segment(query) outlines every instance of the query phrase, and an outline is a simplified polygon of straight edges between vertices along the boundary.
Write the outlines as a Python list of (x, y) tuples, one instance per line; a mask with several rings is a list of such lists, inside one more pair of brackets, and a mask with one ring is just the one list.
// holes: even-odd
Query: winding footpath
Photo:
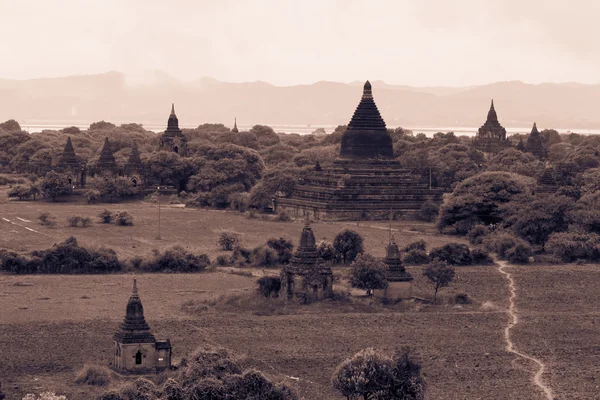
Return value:
[(545, 370), (546, 366), (542, 361), (532, 356), (519, 352), (512, 341), (510, 336), (510, 332), (513, 327), (517, 325), (518, 319), (515, 303), (516, 293), (516, 287), (515, 282), (511, 274), (504, 270), (507, 266), (507, 261), (496, 261), (499, 266), (498, 269), (507, 279), (509, 283), (510, 294), (509, 303), (510, 303), (508, 311), (509, 317), (509, 322), (505, 330), (504, 336), (506, 341), (506, 349), (507, 351), (527, 360), (534, 362), (539, 367), (533, 378), (533, 382), (543, 391), (546, 399), (550, 400), (554, 400), (554, 396), (550, 387), (544, 384), (542, 380), (542, 376)]

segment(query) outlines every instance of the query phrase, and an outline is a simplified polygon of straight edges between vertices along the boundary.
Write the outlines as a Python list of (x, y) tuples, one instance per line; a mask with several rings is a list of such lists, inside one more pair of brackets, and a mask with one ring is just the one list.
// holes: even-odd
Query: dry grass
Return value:
[(109, 384), (111, 379), (111, 372), (106, 366), (102, 366), (91, 364), (85, 364), (82, 368), (77, 374), (75, 379), (75, 383), (82, 385), (82, 384), (96, 386), (105, 386)]

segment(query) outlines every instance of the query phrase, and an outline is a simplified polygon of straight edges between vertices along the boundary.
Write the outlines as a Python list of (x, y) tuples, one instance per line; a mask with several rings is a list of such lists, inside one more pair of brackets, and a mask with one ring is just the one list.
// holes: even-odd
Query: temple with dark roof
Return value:
[(106, 137), (98, 160), (96, 163), (96, 172), (101, 173), (116, 174), (118, 169), (116, 161), (109, 142), (108, 137)]
[(543, 142), (542, 136), (537, 128), (536, 123), (534, 123), (531, 133), (530, 133), (524, 146), (525, 151), (531, 153), (539, 158), (544, 159), (547, 154), (546, 149)]
[(134, 140), (131, 150), (130, 155), (126, 164), (125, 165), (124, 170), (125, 174), (129, 176), (136, 175), (143, 175), (144, 171), (144, 166), (141, 159), (139, 150), (136, 142)]
[(283, 266), (281, 273), (281, 289), (287, 299), (300, 298), (307, 296), (312, 299), (316, 299), (330, 297), (332, 293), (333, 279), (332, 269), (324, 263), (323, 259), (318, 256), (315, 237), (313, 232), (307, 214), (305, 225), (302, 232), (299, 246), (291, 259), (289, 264)]
[(78, 160), (70, 137), (68, 137), (65, 147), (59, 159), (55, 169), (58, 172), (66, 174), (70, 185), (83, 187), (85, 186), (86, 176), (86, 170), (84, 165)]
[(387, 218), (390, 212), (416, 212), (428, 199), (440, 204), (442, 200), (442, 190), (429, 188), (427, 183), (422, 181), (421, 176), (401, 167), (400, 162), (394, 156), (392, 139), (374, 101), (371, 84), (367, 81), (364, 86), (362, 97), (342, 138), (340, 152), (331, 169), (325, 169), (318, 165), (310, 175), (298, 183), (292, 197), (281, 197), (277, 199), (277, 206), (290, 210), (297, 214), (306, 210), (313, 213), (316, 218), (325, 217), (357, 219), (362, 218)]
[(151, 332), (150, 328), (145, 319), (143, 307), (138, 292), (136, 281), (134, 278), (133, 285), (133, 291), (127, 304), (125, 317), (119, 328), (113, 337), (115, 345), (114, 361), (113, 368), (121, 372), (134, 373), (140, 373), (157, 372), (171, 367), (171, 358), (172, 348), (169, 340), (163, 341), (157, 341)]
[(168, 119), (167, 128), (162, 135), (160, 141), (160, 151), (172, 151), (183, 157), (187, 156), (187, 138), (179, 128), (178, 121), (174, 108), (174, 104), (172, 104), (172, 109)]
[(486, 121), (479, 129), (475, 138), (474, 138), (472, 143), (475, 148), (489, 155), (497, 153), (511, 146), (510, 142), (507, 138), (506, 129), (499, 123), (493, 100), (492, 99)]

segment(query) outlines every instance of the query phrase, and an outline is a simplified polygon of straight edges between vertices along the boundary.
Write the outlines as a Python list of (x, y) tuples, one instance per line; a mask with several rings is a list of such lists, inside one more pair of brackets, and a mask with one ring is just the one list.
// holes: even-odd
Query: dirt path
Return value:
[(518, 321), (518, 314), (515, 303), (516, 295), (516, 286), (512, 275), (504, 270), (507, 266), (506, 261), (496, 261), (499, 265), (498, 269), (507, 279), (509, 283), (510, 294), (509, 303), (510, 303), (508, 311), (509, 317), (509, 322), (505, 330), (506, 349), (507, 351), (527, 360), (534, 362), (539, 367), (533, 378), (533, 382), (543, 391), (546, 399), (553, 400), (554, 396), (550, 387), (544, 384), (542, 380), (542, 376), (545, 370), (546, 366), (541, 360), (518, 351), (515, 346), (510, 336), (510, 332), (513, 327), (517, 325)]

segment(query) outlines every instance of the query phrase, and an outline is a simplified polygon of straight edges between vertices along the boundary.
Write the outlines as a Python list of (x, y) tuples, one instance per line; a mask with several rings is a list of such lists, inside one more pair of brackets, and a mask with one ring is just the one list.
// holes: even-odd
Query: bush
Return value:
[(453, 299), (454, 304), (460, 304), (462, 305), (471, 304), (472, 302), (471, 298), (465, 293), (459, 293), (455, 295)]
[(454, 279), (455, 272), (452, 266), (447, 265), (447, 263), (439, 260), (435, 260), (427, 266), (423, 273), (423, 276), (427, 277), (434, 287), (435, 292), (433, 302), (435, 303), (437, 296), (438, 290), (449, 285)]
[(110, 224), (112, 221), (114, 216), (112, 212), (107, 209), (104, 209), (100, 214), (99, 212), (98, 217), (102, 223), (106, 224)]
[(100, 199), (101, 195), (100, 191), (99, 191), (95, 189), (89, 189), (84, 192), (84, 195), (86, 199), (89, 204), (97, 202)]
[(129, 213), (125, 211), (121, 211), (117, 212), (115, 220), (116, 220), (117, 225), (122, 226), (132, 226), (134, 225), (134, 221), (133, 216)]
[(252, 252), (251, 260), (253, 265), (259, 267), (269, 267), (274, 266), (278, 263), (278, 259), (277, 255), (274, 250), (265, 246), (255, 248)]
[(476, 265), (490, 265), (494, 263), (493, 259), (490, 257), (489, 253), (485, 248), (481, 247), (476, 247), (471, 250), (471, 255), (473, 260), (473, 264)]
[(420, 250), (425, 252), (426, 250), (426, 245), (427, 245), (425, 241), (421, 239), (421, 240), (416, 241), (406, 246), (403, 250), (405, 252), (409, 252), (412, 250)]
[(281, 288), (281, 281), (280, 277), (275, 277), (265, 276), (257, 280), (258, 288), (259, 293), (263, 296), (267, 298), (274, 297), (279, 297), (279, 292)]
[(277, 254), (278, 262), (282, 264), (287, 264), (292, 257), (292, 251), (294, 246), (291, 240), (281, 237), (279, 238), (270, 238), (267, 242), (267, 246), (274, 250)]
[(329, 262), (327, 261), (335, 262), (336, 260), (336, 253), (332, 243), (328, 241), (324, 240), (321, 240), (317, 245), (317, 249), (318, 257), (322, 258), (324, 261)]
[(80, 222), (82, 227), (89, 227), (87, 226), (91, 225), (92, 221), (90, 217), (81, 217)]
[(238, 246), (234, 249), (232, 257), (232, 261), (245, 263), (246, 264), (250, 264), (252, 261), (252, 251), (244, 247)]
[(47, 212), (43, 212), (39, 214), (38, 219), (40, 220), (40, 224), (44, 226), (53, 227), (57, 226), (56, 225), (56, 221), (54, 216)]
[(218, 240), (218, 244), (222, 250), (231, 251), (240, 244), (241, 240), (241, 235), (234, 231), (226, 230), (221, 233)]
[(166, 250), (162, 253), (156, 250), (153, 251), (153, 256), (141, 262), (140, 269), (149, 272), (177, 272), (181, 273), (196, 272), (200, 272), (206, 270), (210, 265), (210, 258), (205, 254), (193, 254), (181, 246), (175, 246)]
[(93, 365), (87, 364), (81, 369), (80, 369), (76, 376), (75, 383), (80, 384), (84, 384), (98, 386), (105, 386), (110, 382), (111, 374), (109, 369), (103, 366)]
[(347, 398), (358, 398), (371, 399), (390, 386), (393, 380), (393, 363), (392, 359), (371, 348), (367, 348), (358, 352), (338, 365), (331, 379), (333, 387), (343, 396)]
[(69, 226), (72, 227), (76, 227), (80, 224), (82, 217), (78, 215), (74, 215), (76, 216), (70, 216), (66, 218)]
[(424, 250), (416, 249), (412, 249), (404, 255), (402, 260), (404, 264), (409, 265), (421, 265), (426, 264), (431, 260), (427, 254)]
[(168, 378), (163, 387), (163, 393), (167, 400), (185, 400), (185, 395), (182, 386), (176, 380), (172, 378)]
[(470, 229), (467, 234), (467, 238), (471, 244), (481, 244), (483, 240), (483, 238), (491, 232), (489, 228), (490, 227), (484, 226), (486, 225), (477, 224)]
[(600, 259), (600, 235), (592, 233), (564, 232), (551, 234), (545, 248), (546, 252), (551, 255), (562, 260), (564, 262), (571, 262), (579, 259), (583, 259), (592, 261), (596, 261)]
[(372, 296), (372, 291), (378, 289), (385, 289), (388, 285), (386, 278), (386, 274), (387, 266), (381, 261), (369, 254), (363, 253), (358, 255), (356, 259), (352, 264), (352, 269), (350, 279), (351, 286), (355, 288), (361, 289), (366, 291), (368, 296)]
[(288, 222), (292, 221), (292, 220), (291, 216), (284, 211), (281, 211), (277, 216), (275, 219), (276, 221), (283, 222)]
[(514, 247), (519, 243), (526, 243), (521, 239), (517, 238), (517, 237), (510, 233), (504, 232), (496, 232), (485, 237), (482, 242), (482, 246), (488, 251), (497, 253), (501, 259), (506, 259), (506, 252), (510, 249)]
[(442, 261), (446, 262), (451, 265), (458, 265), (460, 266), (471, 265), (473, 260), (469, 249), (467, 245), (456, 243), (449, 243), (440, 248), (435, 248), (431, 250), (429, 256), (431, 260), (438, 259)]
[(333, 246), (336, 252), (336, 259), (341, 260), (345, 265), (353, 262), (359, 254), (363, 252), (363, 237), (358, 233), (348, 229), (344, 229), (336, 235), (333, 244)]
[(427, 200), (421, 207), (419, 211), (419, 217), (423, 220), (429, 222), (436, 218), (439, 212), (439, 206), (430, 200)]
[(505, 254), (506, 258), (510, 263), (515, 264), (528, 264), (530, 258), (532, 254), (532, 250), (530, 245), (526, 243), (518, 243), (514, 246), (507, 250)]
[(216, 259), (216, 264), (219, 266), (227, 266), (232, 265), (232, 258), (225, 255), (218, 255)]

